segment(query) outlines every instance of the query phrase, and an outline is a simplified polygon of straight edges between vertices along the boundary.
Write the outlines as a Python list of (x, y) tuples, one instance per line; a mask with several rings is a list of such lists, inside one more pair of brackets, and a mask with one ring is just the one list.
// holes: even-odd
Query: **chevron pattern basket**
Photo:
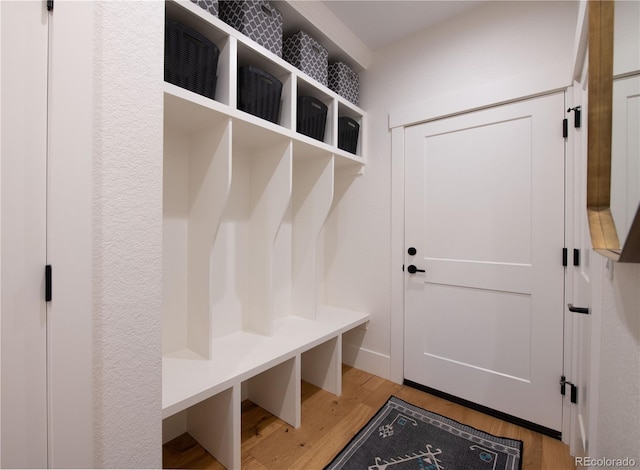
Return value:
[(214, 16), (218, 16), (218, 0), (191, 0), (191, 1), (207, 11)]
[(268, 0), (221, 0), (219, 4), (220, 9), (219, 13), (220, 19), (278, 56), (282, 58), (282, 50), (283, 20), (281, 12), (274, 7)]
[(359, 105), (359, 79), (358, 74), (342, 62), (338, 62), (329, 65), (328, 72), (329, 88), (355, 105)]
[(285, 40), (283, 46), (283, 58), (300, 70), (316, 80), (327, 87), (328, 79), (328, 52), (324, 47), (305, 32), (299, 31)]

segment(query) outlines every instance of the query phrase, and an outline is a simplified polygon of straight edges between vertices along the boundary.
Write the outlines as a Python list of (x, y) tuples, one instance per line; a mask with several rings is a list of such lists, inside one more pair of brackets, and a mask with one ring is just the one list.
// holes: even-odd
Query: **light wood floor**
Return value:
[[(242, 414), (242, 470), (253, 470), (322, 469), (369, 420), (386, 401), (392, 395), (426, 409), (446, 416), (492, 434), (518, 439), (524, 441), (523, 470), (556, 470), (575, 469), (573, 458), (569, 456), (568, 447), (557, 440), (506, 422), (403, 385), (399, 385), (357, 369), (345, 366), (343, 372), (343, 394), (338, 397), (304, 382), (302, 384), (302, 427), (295, 429), (248, 401), (243, 403)], [(163, 446), (163, 468), (183, 468), (224, 469), (221, 465), (196, 442), (186, 433)]]

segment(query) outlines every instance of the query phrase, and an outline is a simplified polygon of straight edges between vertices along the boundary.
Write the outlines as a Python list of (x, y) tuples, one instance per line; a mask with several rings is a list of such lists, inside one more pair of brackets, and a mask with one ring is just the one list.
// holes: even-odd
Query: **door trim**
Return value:
[(94, 394), (94, 365), (95, 355), (100, 353), (98, 347), (94, 352), (93, 295), (93, 210), (94, 97), (94, 24), (95, 6), (93, 2), (56, 2), (54, 10), (49, 13), (49, 50), (47, 182), (47, 264), (51, 264), (54, 276), (52, 301), (47, 304), (47, 349), (49, 428), (48, 433), (48, 459), (50, 468), (90, 468), (95, 466), (94, 437), (94, 408), (99, 405)]

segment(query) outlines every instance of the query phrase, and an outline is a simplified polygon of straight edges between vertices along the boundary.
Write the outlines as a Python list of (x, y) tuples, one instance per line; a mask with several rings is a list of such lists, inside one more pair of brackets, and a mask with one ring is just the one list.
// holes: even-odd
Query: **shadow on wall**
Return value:
[(615, 295), (616, 311), (619, 312), (620, 320), (634, 339), (636, 344), (640, 346), (640, 291), (638, 288), (638, 281), (640, 278), (640, 266), (628, 264), (616, 263), (615, 266), (613, 284)]
[(330, 272), (334, 261), (337, 256), (340, 243), (339, 234), (342, 232), (341, 227), (341, 220), (336, 218), (335, 208), (340, 206), (341, 201), (353, 183), (359, 175), (355, 173), (342, 173), (336, 172), (334, 182), (334, 193), (333, 202), (327, 220), (333, 222), (325, 224), (325, 272)]

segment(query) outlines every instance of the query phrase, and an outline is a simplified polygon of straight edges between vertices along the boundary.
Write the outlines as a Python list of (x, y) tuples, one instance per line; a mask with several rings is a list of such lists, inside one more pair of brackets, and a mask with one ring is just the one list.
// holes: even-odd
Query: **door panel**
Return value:
[[(530, 138), (527, 129), (530, 125), (530, 118), (520, 118), (511, 121), (481, 124), (477, 127), (456, 129), (448, 122), (428, 124), (429, 136), (424, 141), (424, 153), (429, 156), (424, 160), (424, 216), (426, 221), (447, 219), (447, 224), (426, 224), (424, 228), (426, 241), (424, 257), (434, 259), (458, 260), (468, 262), (530, 263), (530, 220), (521, 208), (530, 206), (530, 184), (529, 171), (531, 164), (529, 152), (522, 152), (517, 159), (509, 151), (514, 148), (530, 149), (530, 142), (519, 142), (519, 137)], [(456, 217), (447, 217), (454, 212)]]
[(405, 378), (430, 387), (555, 430), (560, 430), (562, 413), (558, 382), (562, 372), (563, 312), (564, 269), (560, 261), (564, 239), (564, 140), (560, 131), (564, 110), (564, 94), (556, 94), (444, 119), (408, 128), (405, 133), (405, 246), (417, 248), (416, 255), (406, 255), (406, 262), (426, 271), (406, 274), (405, 305)]
[(47, 103), (47, 16), (45, 2), (17, 2), (1, 1), (0, 6), (1, 109), (0, 218), (0, 310), (1, 376), (0, 409), (1, 426), (0, 468), (47, 468), (46, 306), (44, 300), (44, 264), (46, 257), (46, 191)]

